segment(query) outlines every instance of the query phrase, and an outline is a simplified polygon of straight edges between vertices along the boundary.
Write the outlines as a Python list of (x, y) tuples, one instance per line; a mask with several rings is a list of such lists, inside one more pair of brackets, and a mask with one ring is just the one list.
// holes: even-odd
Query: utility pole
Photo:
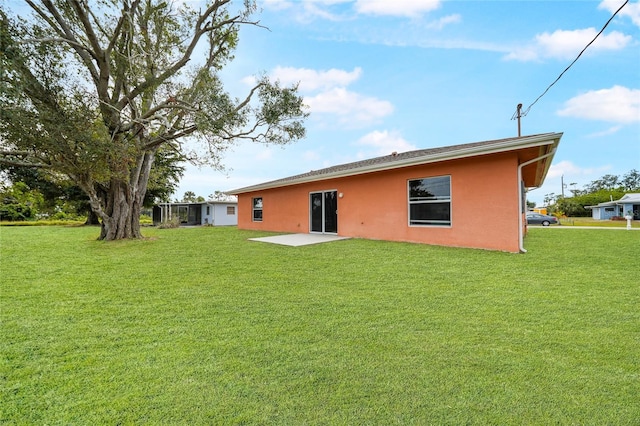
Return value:
[(526, 115), (526, 110), (524, 116), (522, 113), (522, 107), (523, 105), (521, 103), (517, 105), (517, 108), (513, 115), (512, 114), (511, 120), (517, 120), (518, 133), (518, 137), (521, 137), (521, 118)]
[(562, 189), (561, 191), (562, 195), (562, 199), (566, 198), (565, 197), (564, 192), (565, 185), (564, 184), (564, 175), (561, 175), (561, 183)]

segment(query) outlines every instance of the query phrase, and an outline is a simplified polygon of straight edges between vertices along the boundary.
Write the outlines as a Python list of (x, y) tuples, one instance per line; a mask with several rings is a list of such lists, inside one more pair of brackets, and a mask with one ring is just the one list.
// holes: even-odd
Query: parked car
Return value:
[(527, 224), (539, 224), (543, 226), (548, 226), (552, 224), (560, 224), (557, 218), (553, 216), (547, 215), (542, 214), (534, 212), (528, 212), (526, 215), (527, 220)]

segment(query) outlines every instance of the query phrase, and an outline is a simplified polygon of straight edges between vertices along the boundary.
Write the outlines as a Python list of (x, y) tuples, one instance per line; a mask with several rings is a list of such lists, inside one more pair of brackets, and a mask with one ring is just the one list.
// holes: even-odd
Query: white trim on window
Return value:
[[(451, 227), (452, 224), (451, 215), (452, 206), (451, 201), (451, 175), (441, 175), (407, 180), (408, 227)], [(412, 183), (416, 188), (412, 189)]]
[(252, 221), (255, 222), (262, 222), (263, 220), (263, 197), (253, 197), (252, 200)]

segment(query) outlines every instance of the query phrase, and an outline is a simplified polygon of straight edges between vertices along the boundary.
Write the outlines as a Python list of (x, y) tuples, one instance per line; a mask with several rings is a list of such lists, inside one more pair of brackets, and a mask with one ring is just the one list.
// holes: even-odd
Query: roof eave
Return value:
[[(563, 133), (548, 133), (534, 136), (517, 138), (504, 141), (499, 141), (492, 145), (475, 146), (451, 152), (444, 152), (379, 164), (375, 164), (354, 169), (341, 170), (336, 172), (303, 177), (285, 182), (278, 180), (228, 191), (225, 193), (235, 195), (280, 187), (288, 186), (311, 182), (369, 173), (438, 162), (511, 151), (515, 149), (524, 149), (539, 146), (550, 145), (557, 146)], [(550, 166), (546, 166), (545, 175)]]
[(155, 205), (160, 206), (165, 206), (169, 205), (173, 206), (178, 205), (204, 205), (227, 204), (238, 204), (238, 201), (204, 201), (202, 202), (163, 202), (155, 203)]
[(538, 161), (543, 161), (543, 169), (541, 173), (536, 178), (536, 182), (534, 186), (528, 188), (528, 189), (541, 187), (544, 181), (549, 170), (559, 142), (559, 138), (554, 140), (554, 143), (549, 145), (545, 154), (552, 152), (551, 155), (546, 156)]

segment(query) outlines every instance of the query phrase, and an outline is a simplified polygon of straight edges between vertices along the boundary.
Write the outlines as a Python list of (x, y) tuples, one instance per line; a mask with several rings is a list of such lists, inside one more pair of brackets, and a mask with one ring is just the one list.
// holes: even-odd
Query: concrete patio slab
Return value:
[(270, 243), (291, 246), (302, 246), (329, 242), (347, 239), (350, 237), (343, 237), (334, 235), (318, 234), (286, 234), (284, 235), (280, 235), (267, 237), (251, 238), (248, 240), (254, 241)]

